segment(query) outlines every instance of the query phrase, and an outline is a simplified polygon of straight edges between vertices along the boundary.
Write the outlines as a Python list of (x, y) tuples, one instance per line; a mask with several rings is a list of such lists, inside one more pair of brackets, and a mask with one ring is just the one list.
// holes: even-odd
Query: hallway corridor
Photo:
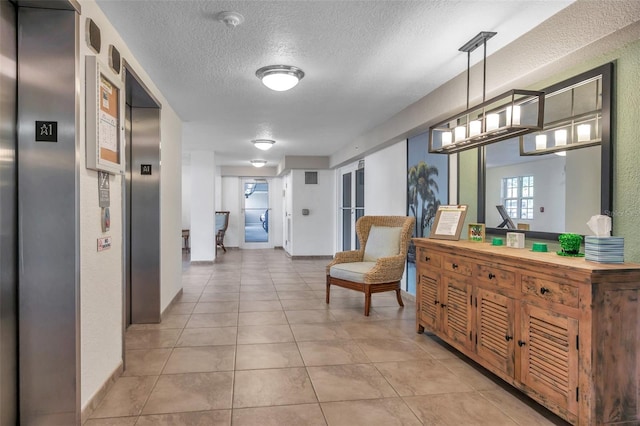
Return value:
[(394, 292), (373, 295), (371, 317), (363, 317), (363, 293), (332, 287), (331, 305), (326, 305), (324, 267), (329, 260), (290, 260), (283, 250), (230, 250), (219, 255), (214, 265), (201, 266), (184, 263), (182, 295), (161, 324), (131, 326), (126, 335), (127, 368), (85, 424), (89, 426), (210, 425), (259, 426), (346, 425), (551, 425), (564, 423), (544, 409), (474, 368), (432, 337), (415, 333), (415, 305), (405, 298), (405, 309), (398, 308)]

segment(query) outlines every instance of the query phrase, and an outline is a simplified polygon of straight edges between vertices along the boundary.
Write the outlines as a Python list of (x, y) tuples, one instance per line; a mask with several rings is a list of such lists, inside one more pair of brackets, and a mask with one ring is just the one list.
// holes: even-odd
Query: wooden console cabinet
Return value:
[(599, 264), (557, 255), (463, 241), (447, 241), (416, 238), (414, 242), (416, 246), (417, 312), (416, 326), (418, 332), (428, 330), (509, 383), (573, 424), (588, 425), (639, 425), (640, 418), (640, 264)]

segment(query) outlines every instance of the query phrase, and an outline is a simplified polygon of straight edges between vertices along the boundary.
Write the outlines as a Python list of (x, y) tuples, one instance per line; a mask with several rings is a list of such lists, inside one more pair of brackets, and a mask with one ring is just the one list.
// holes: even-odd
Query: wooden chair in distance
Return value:
[(356, 223), (356, 231), (360, 244), (360, 250), (345, 251), (336, 253), (334, 259), (326, 268), (326, 303), (330, 304), (330, 289), (332, 285), (363, 292), (365, 296), (364, 316), (369, 316), (372, 294), (387, 291), (395, 291), (399, 306), (404, 306), (400, 291), (400, 281), (404, 272), (409, 242), (415, 222), (415, 217), (397, 216), (362, 216)]
[(224, 245), (224, 238), (228, 225), (230, 211), (215, 211), (215, 233), (216, 254), (218, 247), (221, 247), (226, 254), (226, 249)]

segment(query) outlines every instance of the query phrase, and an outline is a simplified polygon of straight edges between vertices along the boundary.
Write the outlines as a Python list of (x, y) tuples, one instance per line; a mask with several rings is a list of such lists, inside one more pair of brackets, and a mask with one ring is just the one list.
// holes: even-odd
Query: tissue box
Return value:
[(513, 232), (507, 232), (506, 237), (506, 243), (507, 247), (516, 248), (524, 248), (525, 244), (525, 236), (523, 233)]
[(585, 239), (585, 260), (601, 263), (624, 263), (624, 237), (603, 237), (587, 236)]

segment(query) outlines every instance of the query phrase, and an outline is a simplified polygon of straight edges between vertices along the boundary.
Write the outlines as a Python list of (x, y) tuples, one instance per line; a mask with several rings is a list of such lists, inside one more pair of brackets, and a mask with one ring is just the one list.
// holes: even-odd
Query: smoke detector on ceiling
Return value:
[(220, 12), (217, 16), (217, 21), (224, 23), (227, 27), (234, 28), (243, 23), (245, 18), (240, 13), (229, 11)]

